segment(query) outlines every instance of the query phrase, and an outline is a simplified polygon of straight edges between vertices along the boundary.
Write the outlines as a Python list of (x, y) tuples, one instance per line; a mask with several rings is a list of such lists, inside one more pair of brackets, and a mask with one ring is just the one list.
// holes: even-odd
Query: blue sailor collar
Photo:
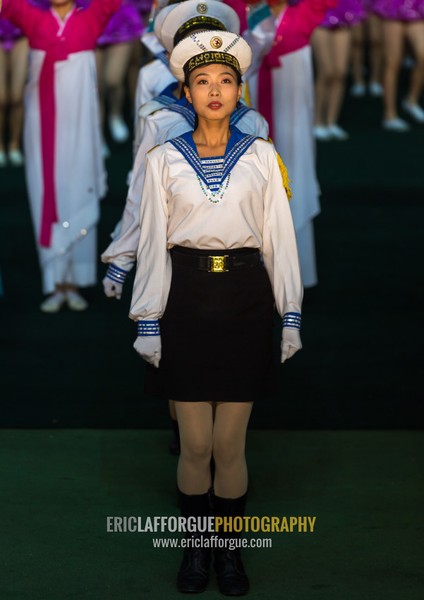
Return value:
[(163, 50), (163, 51), (155, 55), (155, 58), (159, 60), (169, 69), (169, 61), (167, 55), (166, 50)]
[(174, 139), (168, 140), (184, 157), (207, 187), (211, 190), (218, 189), (229, 175), (239, 159), (248, 149), (258, 137), (248, 134), (243, 133), (236, 127), (231, 127), (231, 134), (223, 157), (214, 157), (200, 158), (198, 154), (196, 146), (193, 139), (193, 132), (189, 131)]
[(170, 106), (178, 101), (176, 97), (173, 92), (178, 88), (178, 82), (173, 82), (152, 99), (153, 102), (157, 102), (161, 104), (165, 107), (169, 107)]

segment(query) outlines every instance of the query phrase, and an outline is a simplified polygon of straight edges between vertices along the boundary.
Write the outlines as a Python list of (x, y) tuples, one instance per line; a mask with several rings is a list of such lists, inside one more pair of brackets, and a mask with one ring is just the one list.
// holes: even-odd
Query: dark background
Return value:
[[(422, 427), (423, 245), (424, 200), (424, 126), (414, 125), (409, 134), (388, 133), (381, 129), (381, 100), (372, 98), (354, 99), (347, 97), (340, 123), (352, 134), (349, 141), (318, 144), (318, 174), (322, 189), (322, 214), (315, 220), (319, 275), (319, 287), (305, 292), (302, 338), (305, 348), (279, 370), (279, 392), (273, 397), (256, 403), (251, 422), (252, 428), (316, 429), (411, 428)], [(143, 362), (131, 347), (137, 331), (128, 314), (132, 278), (127, 282), (124, 297), (118, 301), (105, 298), (101, 284), (84, 292), (91, 305), (85, 313), (62, 312), (48, 316), (38, 310), (42, 297), (39, 271), (26, 193), (23, 169), (0, 169), (0, 263), (5, 295), (0, 301), (1, 427), (80, 428), (152, 428), (169, 426), (166, 404), (143, 394)], [(103, 203), (99, 234), (99, 253), (107, 246), (110, 234), (124, 207), (126, 174), (130, 166), (132, 147), (112, 145), (112, 157), (107, 161), (109, 192)], [(106, 268), (99, 263), (99, 282)]]

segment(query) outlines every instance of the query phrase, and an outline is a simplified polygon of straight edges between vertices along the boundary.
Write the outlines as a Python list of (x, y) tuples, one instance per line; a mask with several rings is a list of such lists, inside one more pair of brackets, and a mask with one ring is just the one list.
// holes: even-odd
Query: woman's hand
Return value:
[(138, 336), (133, 346), (135, 350), (139, 353), (142, 358), (147, 362), (158, 368), (161, 357), (161, 338), (159, 334), (154, 336)]
[(296, 352), (302, 348), (300, 333), (298, 329), (283, 327), (282, 331), (281, 352), (281, 363), (283, 363), (288, 359), (292, 357)]

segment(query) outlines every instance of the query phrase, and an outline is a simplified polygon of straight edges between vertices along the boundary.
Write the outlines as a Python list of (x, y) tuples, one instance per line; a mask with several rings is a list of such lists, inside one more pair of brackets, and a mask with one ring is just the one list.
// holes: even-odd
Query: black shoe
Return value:
[(177, 588), (179, 592), (186, 593), (199, 593), (204, 591), (208, 585), (209, 577), (209, 571), (211, 556), (210, 549), (200, 548), (185, 548), (183, 559), (177, 577)]
[(221, 593), (230, 596), (239, 596), (247, 594), (249, 590), (249, 580), (244, 569), (239, 550), (225, 550), (215, 550), (215, 557), (214, 566), (217, 577), (218, 586)]

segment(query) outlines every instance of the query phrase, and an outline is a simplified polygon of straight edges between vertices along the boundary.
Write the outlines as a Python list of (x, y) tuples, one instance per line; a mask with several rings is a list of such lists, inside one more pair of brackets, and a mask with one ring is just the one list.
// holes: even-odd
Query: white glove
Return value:
[(302, 348), (302, 345), (300, 337), (300, 333), (298, 329), (283, 327), (282, 331), (281, 352), (281, 363), (283, 363), (288, 359), (292, 357), (296, 352)]
[(114, 297), (119, 300), (122, 295), (123, 285), (129, 272), (111, 263), (108, 267), (105, 278), (102, 281), (104, 288), (105, 295), (108, 297)]
[(152, 336), (138, 336), (133, 346), (136, 351), (140, 354), (143, 359), (157, 368), (159, 367), (159, 362), (161, 358), (161, 339), (160, 335), (156, 335)]
[(105, 295), (110, 298), (114, 297), (118, 300), (122, 297), (123, 284), (114, 281), (110, 279), (106, 276), (102, 281)]

